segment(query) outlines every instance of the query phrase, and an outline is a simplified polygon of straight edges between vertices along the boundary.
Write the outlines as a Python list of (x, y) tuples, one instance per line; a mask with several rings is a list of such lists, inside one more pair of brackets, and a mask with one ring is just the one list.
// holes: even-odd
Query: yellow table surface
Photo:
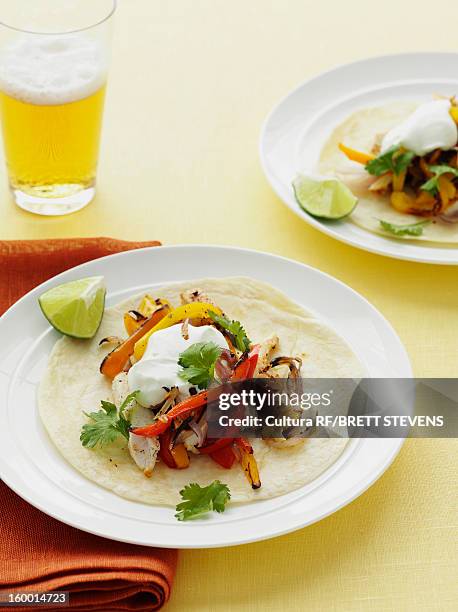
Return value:
[[(457, 49), (458, 4), (453, 0), (427, 5), (410, 0), (359, 1), (261, 0), (124, 0), (118, 10), (97, 197), (87, 209), (66, 218), (42, 218), (22, 212), (10, 202), (3, 168), (0, 208), (0, 239), (107, 235), (127, 239), (160, 239), (166, 244), (193, 243), (230, 244), (273, 252), (310, 264), (339, 278), (371, 301), (393, 324), (408, 349), (417, 376), (457, 376), (458, 269), (397, 261), (370, 254), (339, 243), (309, 227), (279, 202), (263, 176), (257, 154), (261, 123), (274, 104), (299, 82), (337, 64), (374, 55), (404, 51)], [(306, 529), (269, 541), (232, 548), (183, 552), (169, 610), (362, 610), (448, 610), (457, 597), (456, 582), (456, 441), (409, 440), (388, 472), (369, 491), (338, 513)]]

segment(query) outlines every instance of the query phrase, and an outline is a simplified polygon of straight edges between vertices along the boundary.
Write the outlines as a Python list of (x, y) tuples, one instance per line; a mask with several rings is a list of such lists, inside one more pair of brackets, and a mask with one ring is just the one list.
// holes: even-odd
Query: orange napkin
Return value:
[[(124, 544), (97, 537), (64, 525), (35, 509), (16, 495), (4, 484), (0, 482), (0, 590), (14, 592), (25, 590), (39, 592), (58, 590), (70, 592), (70, 609), (85, 611), (152, 610), (158, 609), (168, 600), (176, 568), (177, 551)], [(158, 246), (159, 242), (128, 242), (105, 238), (23, 241), (0, 241), (0, 315), (11, 304), (36, 285), (62, 271), (86, 261), (121, 251), (150, 246)], [(42, 611), (56, 609), (52, 607), (39, 607)], [(11, 610), (0, 604), (0, 610)]]

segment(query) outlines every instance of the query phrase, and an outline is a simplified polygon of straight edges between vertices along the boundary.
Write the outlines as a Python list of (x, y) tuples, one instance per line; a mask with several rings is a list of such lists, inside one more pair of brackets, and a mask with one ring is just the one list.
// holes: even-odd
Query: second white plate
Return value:
[(303, 211), (295, 200), (291, 182), (297, 173), (315, 167), (322, 147), (335, 127), (354, 111), (398, 100), (428, 101), (435, 92), (451, 96), (458, 94), (458, 53), (411, 53), (371, 58), (338, 67), (303, 83), (279, 103), (266, 120), (260, 137), (260, 155), (264, 171), (272, 187), (285, 204), (302, 219), (319, 230), (341, 241), (368, 251), (400, 259), (438, 264), (458, 264), (458, 247), (439, 245), (427, 245), (409, 241), (392, 239), (371, 233), (346, 220), (329, 222), (314, 218)]

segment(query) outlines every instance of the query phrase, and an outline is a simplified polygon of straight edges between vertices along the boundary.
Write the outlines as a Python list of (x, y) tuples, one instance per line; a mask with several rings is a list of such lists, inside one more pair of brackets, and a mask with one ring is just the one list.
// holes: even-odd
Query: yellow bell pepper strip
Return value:
[(149, 330), (147, 334), (143, 335), (139, 341), (135, 344), (134, 353), (137, 360), (141, 359), (146, 349), (149, 339), (155, 332), (169, 327), (182, 322), (186, 319), (198, 319), (200, 320), (209, 318), (208, 312), (211, 311), (222, 316), (222, 312), (218, 307), (208, 303), (198, 302), (194, 302), (177, 307), (172, 310), (167, 316), (160, 320), (156, 326)]
[(444, 211), (449, 205), (451, 200), (455, 197), (456, 193), (456, 189), (450, 177), (454, 178), (453, 175), (448, 175), (444, 174), (439, 177), (438, 182), (438, 188), (441, 201), (441, 211)]
[(393, 192), (401, 192), (403, 189), (406, 176), (406, 170), (404, 170), (398, 174), (394, 173), (392, 179)]
[(133, 434), (146, 437), (155, 437), (165, 432), (170, 426), (175, 418), (184, 416), (188, 413), (206, 404), (208, 399), (208, 391), (204, 390), (194, 395), (189, 397), (177, 404), (167, 413), (161, 416), (158, 420), (151, 424), (133, 429)]
[(244, 438), (235, 438), (235, 443), (240, 453), (240, 462), (245, 474), (253, 489), (257, 489), (261, 487), (261, 483), (257, 463), (253, 453), (253, 449), (249, 442)]
[(411, 213), (415, 206), (415, 200), (407, 194), (403, 192), (394, 191), (391, 195), (390, 200), (391, 204), (394, 208), (400, 212), (405, 213)]
[(133, 353), (136, 343), (162, 320), (169, 312), (169, 307), (164, 307), (157, 310), (146, 320), (142, 326), (138, 329), (126, 340), (106, 356), (102, 362), (100, 368), (101, 373), (112, 379), (122, 371), (128, 360)]
[(161, 298), (154, 299), (153, 297), (148, 294), (146, 294), (142, 299), (138, 307), (138, 312), (140, 312), (143, 316), (148, 317), (156, 310), (160, 307), (167, 306), (172, 309), (169, 301)]
[(451, 106), (450, 111), (449, 111), (451, 116), (456, 123), (458, 124), (458, 106)]
[(142, 315), (140, 312), (134, 311), (130, 311), (125, 313), (123, 318), (124, 324), (125, 329), (129, 336), (131, 335), (145, 323), (147, 316)]
[(129, 335), (133, 334), (145, 321), (148, 318), (157, 310), (165, 306), (170, 310), (173, 310), (168, 300), (160, 298), (155, 299), (147, 293), (140, 302), (137, 310), (132, 310), (124, 314), (124, 325), (126, 330)]
[[(252, 447), (248, 441), (244, 438), (236, 438), (234, 442), (239, 451), (241, 465), (244, 472), (253, 489), (257, 489), (261, 487), (261, 483), (259, 475), (259, 471)], [(231, 379), (232, 382), (242, 381), (253, 377), (258, 362), (261, 345), (253, 345), (252, 349), (245, 359), (238, 364), (234, 370)]]
[(178, 444), (171, 449), (171, 454), (173, 458), (177, 469), (186, 469), (190, 464), (190, 459), (188, 453), (184, 444)]
[(433, 195), (426, 191), (422, 191), (416, 198), (414, 208), (420, 210), (432, 210), (436, 207), (437, 201)]
[(341, 151), (345, 154), (347, 158), (358, 163), (365, 165), (375, 157), (374, 155), (358, 151), (347, 146), (342, 143), (339, 143), (338, 146)]

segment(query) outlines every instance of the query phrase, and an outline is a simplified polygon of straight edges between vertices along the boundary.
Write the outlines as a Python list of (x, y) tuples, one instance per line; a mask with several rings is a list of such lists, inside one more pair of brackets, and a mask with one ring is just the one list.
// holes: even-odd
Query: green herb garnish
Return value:
[(379, 176), (391, 170), (396, 175), (401, 174), (409, 165), (415, 156), (415, 153), (410, 151), (402, 151), (400, 146), (393, 146), (384, 153), (371, 160), (366, 164), (365, 168), (371, 175)]
[(430, 222), (427, 220), (418, 222), (413, 224), (401, 225), (397, 225), (383, 220), (379, 220), (381, 227), (386, 231), (396, 236), (418, 236), (422, 235), (424, 227)]
[(138, 394), (138, 390), (127, 396), (118, 411), (115, 405), (111, 402), (101, 400), (102, 409), (97, 412), (88, 413), (84, 413), (92, 422), (83, 425), (80, 437), (83, 446), (90, 449), (97, 447), (102, 447), (112, 443), (116, 440), (119, 435), (124, 436), (128, 441), (129, 437), (130, 419), (125, 415), (125, 411), (136, 398)]
[(206, 487), (202, 487), (196, 483), (192, 483), (184, 487), (180, 492), (183, 501), (176, 506), (177, 513), (174, 516), (180, 521), (184, 521), (194, 519), (213, 510), (219, 513), (224, 512), (226, 504), (230, 498), (230, 492), (228, 486), (222, 483), (218, 480), (216, 480)]
[(440, 176), (447, 173), (450, 173), (454, 175), (454, 177), (458, 177), (458, 169), (447, 165), (433, 165), (429, 166), (429, 170), (434, 173), (434, 176), (432, 177), (419, 188), (430, 193), (434, 196), (439, 191), (439, 187), (438, 182)]
[(207, 389), (214, 376), (214, 372), (215, 364), (222, 352), (222, 348), (213, 342), (196, 342), (179, 355), (178, 363), (182, 368), (178, 374), (181, 378), (197, 386), (201, 389)]
[(227, 332), (234, 346), (240, 351), (245, 352), (249, 349), (251, 342), (246, 333), (243, 327), (239, 321), (230, 321), (227, 317), (218, 315), (210, 310), (208, 313), (210, 317), (216, 324)]

